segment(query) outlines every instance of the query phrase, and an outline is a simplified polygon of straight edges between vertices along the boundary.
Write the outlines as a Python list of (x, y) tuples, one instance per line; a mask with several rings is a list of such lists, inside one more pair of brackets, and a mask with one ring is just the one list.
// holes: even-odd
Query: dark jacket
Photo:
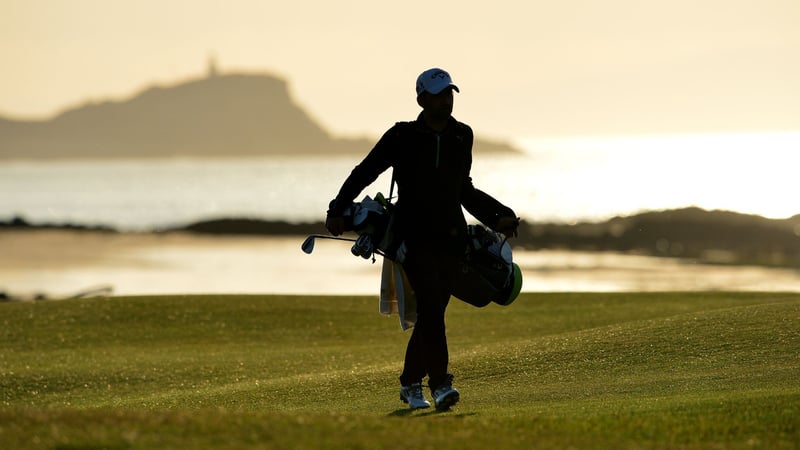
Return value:
[(381, 173), (392, 166), (398, 190), (393, 231), (411, 246), (418, 244), (439, 243), (452, 252), (462, 252), (466, 243), (466, 222), (461, 206), (485, 225), (494, 229), (500, 216), (514, 216), (514, 212), (487, 194), (474, 187), (470, 176), (472, 159), (473, 132), (469, 126), (452, 118), (441, 133), (428, 128), (420, 114), (415, 122), (399, 122), (387, 131), (361, 163), (356, 166), (343, 184), (328, 213), (329, 217), (341, 215), (363, 189), (376, 180)]

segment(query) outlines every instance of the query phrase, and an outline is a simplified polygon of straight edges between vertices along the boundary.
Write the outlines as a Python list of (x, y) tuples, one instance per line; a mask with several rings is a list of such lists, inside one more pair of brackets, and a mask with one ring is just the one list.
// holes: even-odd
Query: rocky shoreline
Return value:
[[(725, 211), (708, 211), (694, 207), (674, 210), (647, 212), (625, 217), (616, 217), (606, 221), (571, 224), (523, 222), (519, 236), (511, 241), (514, 247), (532, 250), (538, 249), (611, 252), (690, 259), (701, 263), (800, 268), (800, 214), (787, 219), (773, 219)], [(183, 232), (219, 236), (300, 236), (325, 231), (323, 222), (300, 223), (242, 218), (223, 218), (197, 222), (175, 228), (152, 230), (153, 233)], [(0, 230), (63, 230), (120, 233), (113, 228), (101, 225), (46, 223), (31, 223), (23, 218), (17, 217), (0, 224)]]

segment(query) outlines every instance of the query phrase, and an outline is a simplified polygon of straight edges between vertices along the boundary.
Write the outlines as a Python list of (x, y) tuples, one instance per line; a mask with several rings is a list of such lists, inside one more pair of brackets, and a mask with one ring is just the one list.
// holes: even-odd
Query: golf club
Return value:
[(356, 242), (356, 239), (340, 237), (332, 236), (317, 234), (313, 234), (308, 236), (302, 244), (301, 248), (305, 254), (311, 254), (314, 248), (316, 238), (324, 239), (339, 240), (343, 241)]

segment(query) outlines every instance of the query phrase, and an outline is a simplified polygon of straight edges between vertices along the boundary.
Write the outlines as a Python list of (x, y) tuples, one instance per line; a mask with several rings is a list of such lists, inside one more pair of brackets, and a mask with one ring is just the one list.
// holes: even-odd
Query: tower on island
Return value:
[(215, 56), (212, 54), (210, 54), (208, 59), (207, 72), (207, 78), (216, 78), (219, 74), (218, 68)]

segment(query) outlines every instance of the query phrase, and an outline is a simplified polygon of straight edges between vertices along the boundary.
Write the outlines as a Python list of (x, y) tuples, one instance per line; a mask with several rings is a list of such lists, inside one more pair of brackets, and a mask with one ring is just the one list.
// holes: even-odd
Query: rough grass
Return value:
[(397, 319), (379, 316), (375, 298), (266, 296), (123, 297), (74, 301), (0, 304), (0, 448), (364, 448), (592, 448), (687, 448), (799, 448), (800, 432), (800, 294), (719, 293), (525, 294), (510, 307), (489, 306), (480, 310), (454, 300), (447, 314), (452, 368), (463, 400), (451, 412), (410, 411), (398, 401), (398, 376), (408, 334), (400, 331)]

